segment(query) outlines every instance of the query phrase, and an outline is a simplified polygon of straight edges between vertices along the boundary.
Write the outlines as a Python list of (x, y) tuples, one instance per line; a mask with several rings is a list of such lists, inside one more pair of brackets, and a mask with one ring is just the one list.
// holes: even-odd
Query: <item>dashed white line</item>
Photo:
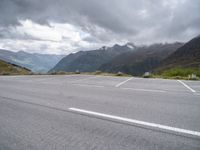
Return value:
[(93, 76), (91, 77), (92, 76), (84, 78), (83, 79), (79, 79), (72, 81), (72, 83), (75, 82), (82, 81), (95, 78), (98, 78), (100, 76)]
[(184, 86), (190, 90), (191, 92), (195, 93), (196, 91), (190, 87), (182, 81), (180, 80), (176, 80), (179, 82)]
[(92, 87), (103, 88), (105, 86), (98, 85), (86, 84), (78, 84), (74, 83), (73, 85), (83, 86)]
[(77, 112), (90, 115), (101, 117), (109, 119), (113, 119), (117, 121), (123, 121), (129, 123), (131, 123), (137, 125), (146, 126), (148, 127), (160, 129), (173, 132), (178, 133), (185, 134), (189, 135), (196, 136), (200, 137), (200, 132), (196, 131), (195, 131), (184, 129), (168, 126), (154, 123), (151, 123), (143, 121), (132, 119), (116, 116), (111, 115), (107, 114), (100, 113), (86, 110), (75, 108), (69, 108), (69, 110), (76, 112)]
[(127, 88), (122, 88), (120, 89), (129, 90), (137, 91), (150, 92), (167, 92), (163, 90), (153, 90), (145, 89), (141, 89)]
[(130, 78), (116, 85), (115, 86), (115, 87), (119, 87), (129, 81), (133, 79), (133, 77)]

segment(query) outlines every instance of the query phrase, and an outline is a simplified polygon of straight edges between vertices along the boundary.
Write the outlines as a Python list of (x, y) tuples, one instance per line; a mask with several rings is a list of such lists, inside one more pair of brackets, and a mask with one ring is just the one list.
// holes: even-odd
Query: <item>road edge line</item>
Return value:
[(189, 130), (180, 128), (173, 127), (159, 124), (147, 122), (133, 119), (127, 118), (116, 116), (111, 115), (107, 114), (100, 113), (86, 110), (81, 109), (77, 108), (67, 108), (71, 111), (77, 112), (90, 115), (101, 117), (109, 119), (113, 119), (119, 121), (123, 121), (129, 123), (135, 124), (138, 125), (145, 126), (157, 129), (160, 129), (173, 132), (181, 134), (185, 134), (195, 136), (200, 137), (200, 132), (196, 131)]

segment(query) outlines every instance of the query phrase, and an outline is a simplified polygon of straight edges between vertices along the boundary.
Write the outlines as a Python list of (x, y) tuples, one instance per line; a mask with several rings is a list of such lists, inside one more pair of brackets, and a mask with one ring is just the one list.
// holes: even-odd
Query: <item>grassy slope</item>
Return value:
[(200, 68), (196, 67), (187, 67), (189, 68), (183, 67), (175, 67), (170, 69), (164, 70), (165, 71), (159, 73), (154, 76), (157, 77), (165, 78), (178, 79), (188, 79), (188, 76), (192, 74), (198, 75), (197, 76), (199, 80), (200, 78)]
[(0, 75), (21, 75), (30, 74), (30, 70), (29, 70), (25, 68), (23, 68), (19, 66), (7, 63), (7, 62), (0, 60)]

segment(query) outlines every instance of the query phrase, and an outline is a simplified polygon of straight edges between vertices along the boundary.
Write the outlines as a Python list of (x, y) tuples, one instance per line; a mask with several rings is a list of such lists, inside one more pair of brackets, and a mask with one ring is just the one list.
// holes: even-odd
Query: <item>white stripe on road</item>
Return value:
[(72, 83), (80, 81), (84, 81), (90, 79), (98, 78), (100, 76), (89, 76), (91, 77), (87, 77), (85, 78), (79, 79), (72, 81)]
[(153, 90), (145, 89), (141, 89), (127, 88), (122, 88), (120, 89), (129, 90), (137, 91), (148, 92), (167, 92), (163, 90)]
[(179, 82), (184, 86), (190, 90), (191, 92), (195, 93), (196, 91), (190, 87), (182, 81), (180, 80), (176, 80)]
[(164, 130), (171, 131), (178, 133), (185, 134), (189, 135), (196, 136), (200, 137), (200, 132), (196, 131), (189, 130), (173, 127), (159, 124), (146, 122), (133, 119), (126, 118), (117, 116), (115, 116), (107, 114), (100, 113), (86, 110), (75, 108), (70, 108), (68, 109), (75, 112), (79, 112), (80, 113), (92, 115), (105, 118), (109, 119), (113, 119), (119, 121), (123, 121), (129, 123), (135, 124), (138, 125), (145, 126), (153, 128), (156, 128)]
[(98, 85), (86, 84), (78, 84), (74, 83), (73, 85), (84, 86), (90, 87), (94, 87), (103, 88), (105, 86)]
[(120, 86), (133, 79), (133, 77), (130, 78), (116, 85), (115, 86), (115, 87), (119, 87)]

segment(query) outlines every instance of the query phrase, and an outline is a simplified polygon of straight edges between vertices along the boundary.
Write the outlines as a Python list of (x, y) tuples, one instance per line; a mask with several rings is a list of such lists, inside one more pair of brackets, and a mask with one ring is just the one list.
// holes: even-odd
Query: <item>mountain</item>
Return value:
[(33, 71), (34, 72), (44, 73), (46, 72), (54, 66), (65, 56), (62, 55), (52, 55), (48, 54), (28, 53), (23, 51), (15, 52), (10, 51), (6, 50), (0, 49), (0, 59), (10, 63), (25, 67)]
[(195, 67), (200, 68), (200, 36), (199, 36), (197, 37), (196, 37), (191, 40), (178, 49), (173, 53), (167, 57), (167, 58), (162, 61), (161, 66), (160, 64), (156, 70), (160, 71), (172, 68), (179, 67)]
[(136, 47), (135, 48), (134, 44), (128, 43), (122, 46), (118, 45), (117, 44), (112, 47), (105, 47), (105, 46), (101, 48), (96, 50), (86, 51), (82, 51), (72, 54), (70, 54), (65, 57), (52, 69), (48, 72), (55, 72), (62, 71), (73, 72), (77, 70), (81, 71), (82, 72), (90, 72), (98, 70), (98, 69), (101, 65), (106, 63), (113, 59), (115, 57), (123, 53), (134, 51)]
[(31, 71), (25, 68), (12, 64), (6, 62), (2, 60), (0, 60), (0, 75), (23, 75), (30, 74), (31, 72)]
[(160, 64), (161, 61), (171, 54), (177, 49), (181, 47), (184, 44), (180, 43), (176, 42), (177, 43), (167, 44), (169, 43), (163, 44), (154, 44), (149, 46), (145, 46), (137, 47), (135, 51), (130, 51), (117, 56), (114, 58), (109, 62), (104, 64), (99, 67), (99, 70), (106, 72), (110, 72), (115, 73), (120, 71), (121, 72), (134, 75), (141, 75), (145, 72), (147, 71), (151, 71)]

